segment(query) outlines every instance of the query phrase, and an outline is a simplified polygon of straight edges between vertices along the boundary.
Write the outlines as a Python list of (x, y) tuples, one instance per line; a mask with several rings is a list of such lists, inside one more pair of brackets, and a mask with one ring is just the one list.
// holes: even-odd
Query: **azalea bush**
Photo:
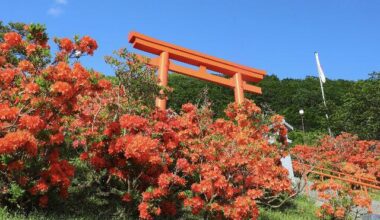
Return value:
[(362, 215), (368, 212), (371, 212), (371, 200), (368, 196), (364, 195), (362, 191), (358, 190), (354, 190), (346, 183), (337, 181), (330, 179), (330, 180), (319, 182), (314, 183), (313, 187), (317, 192), (319, 198), (324, 200), (324, 203), (319, 208), (316, 213), (317, 217), (324, 219), (348, 219), (351, 217), (357, 219)]
[[(299, 163), (295, 163), (294, 168), (296, 172), (301, 173), (309, 172), (315, 168), (323, 168), (348, 175), (352, 179), (361, 182), (375, 184), (375, 182), (380, 180), (380, 158), (378, 157), (380, 148), (380, 141), (374, 141), (359, 140), (357, 136), (347, 133), (343, 133), (336, 137), (324, 136), (316, 146), (298, 145), (291, 150), (293, 156)], [(316, 214), (323, 219), (328, 218), (344, 219), (351, 214), (357, 217), (365, 213), (365, 211), (371, 212), (371, 200), (369, 196), (358, 188), (361, 186), (340, 181), (334, 181), (332, 179), (325, 181), (317, 181), (313, 184), (313, 188), (317, 190), (319, 198), (324, 199), (324, 203)]]
[[(353, 175), (358, 178), (380, 181), (380, 158), (378, 157), (380, 150), (380, 141), (359, 140), (357, 136), (347, 133), (343, 133), (336, 137), (324, 136), (316, 146), (298, 145), (292, 149), (292, 155), (299, 161), (303, 163)], [(296, 171), (303, 168), (300, 166), (295, 166)]]
[[(277, 202), (275, 198), (292, 193), (291, 184), (287, 176), (287, 170), (281, 166), (280, 159), (285, 148), (286, 129), (282, 124), (282, 117), (276, 115), (268, 119), (254, 103), (247, 101), (242, 105), (231, 104), (226, 111), (229, 119), (213, 121), (209, 108), (197, 108), (191, 104), (184, 105), (179, 116), (169, 111), (136, 112), (121, 108), (122, 104), (117, 102), (124, 99), (122, 95), (118, 100), (98, 102), (103, 105), (89, 105), (85, 98), (83, 106), (89, 116), (89, 123), (85, 123), (79, 118), (73, 131), (77, 128), (76, 143), (86, 143), (82, 148), (81, 159), (88, 162), (102, 177), (110, 195), (117, 198), (124, 203), (125, 211), (129, 217), (138, 216), (143, 219), (151, 219), (159, 217), (178, 217), (190, 212), (195, 215), (211, 218), (245, 219), (258, 217), (258, 204), (269, 204)], [(114, 95), (103, 93), (100, 99), (110, 100)], [(269, 136), (277, 137), (277, 142), (269, 145)], [(120, 87), (110, 92), (120, 93)]]
[(69, 63), (68, 59), (75, 51), (83, 55), (92, 55), (97, 46), (96, 41), (87, 36), (78, 39), (74, 42), (68, 38), (56, 39), (59, 49), (54, 60), (50, 61), (50, 49), (47, 43), (48, 39), (44, 26), (32, 24), (24, 27), (22, 32), (9, 32), (4, 34), (0, 44), (0, 182), (1, 188), (0, 203), (8, 205), (28, 206), (36, 203), (45, 208), (48, 204), (48, 199), (50, 194), (58, 193), (62, 198), (66, 198), (70, 183), (75, 174), (75, 168), (68, 162), (67, 158), (72, 150), (67, 141), (68, 135), (67, 128), (72, 116), (79, 113), (78, 99), (84, 94), (89, 97), (101, 92), (109, 87), (110, 83), (101, 79), (101, 74), (87, 71), (79, 62)]

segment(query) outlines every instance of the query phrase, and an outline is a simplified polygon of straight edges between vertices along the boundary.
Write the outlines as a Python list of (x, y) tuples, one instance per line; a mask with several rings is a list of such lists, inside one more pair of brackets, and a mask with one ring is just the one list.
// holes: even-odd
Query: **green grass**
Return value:
[[(100, 212), (104, 212), (107, 210), (94, 210), (93, 208), (89, 209), (89, 207), (85, 205), (76, 204), (77, 208), (76, 212), (60, 210), (48, 211), (45, 212), (41, 211), (35, 211), (26, 216), (24, 214), (12, 212), (4, 208), (0, 208), (0, 220), (51, 220), (62, 219), (74, 220), (111, 219), (110, 217), (103, 216), (99, 215)], [(304, 196), (300, 196), (292, 202), (280, 209), (272, 210), (268, 209), (260, 208), (260, 220), (311, 220), (315, 219), (315, 212), (316, 208), (313, 201)], [(116, 219), (123, 219), (116, 216), (113, 217)]]
[(372, 200), (380, 201), (380, 191), (378, 190), (374, 190), (369, 192), (369, 196), (370, 196)]
[(259, 219), (262, 220), (312, 220), (317, 219), (315, 216), (316, 208), (313, 201), (310, 199), (304, 196), (300, 196), (290, 205), (285, 207), (280, 210), (276, 209), (277, 210), (263, 209), (265, 208), (260, 209), (260, 215)]
[(82, 220), (99, 219), (99, 217), (94, 215), (90, 213), (87, 213), (86, 216), (81, 217), (73, 215), (71, 215), (67, 213), (60, 215), (56, 213), (50, 213), (38, 211), (33, 212), (26, 216), (25, 214), (12, 212), (4, 208), (0, 208), (0, 220), (60, 220), (60, 219), (64, 220), (68, 219), (69, 220)]

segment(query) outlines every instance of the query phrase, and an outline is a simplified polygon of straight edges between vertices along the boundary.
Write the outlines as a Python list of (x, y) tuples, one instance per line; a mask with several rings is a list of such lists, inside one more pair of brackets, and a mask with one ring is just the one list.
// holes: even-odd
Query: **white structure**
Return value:
[[(281, 163), (283, 167), (287, 169), (289, 174), (288, 176), (292, 183), (295, 183), (294, 173), (292, 163), (291, 157), (289, 154), (288, 156), (281, 158)], [(294, 127), (288, 123), (287, 123), (284, 119), (282, 123), (286, 126), (288, 130), (294, 130)], [(270, 136), (268, 142), (271, 144), (275, 143), (276, 140), (274, 136)], [(292, 140), (288, 139), (288, 138), (286, 135), (287, 141), (288, 143), (292, 143)]]
[[(288, 123), (287, 123), (284, 119), (282, 123), (286, 126), (288, 130), (294, 130), (294, 127)], [(275, 143), (276, 140), (274, 136), (270, 136), (268, 142), (271, 144)], [(288, 143), (292, 143), (292, 140), (288, 139), (288, 136), (286, 136), (287, 140)]]
[(283, 167), (287, 169), (289, 174), (288, 175), (289, 179), (294, 183), (295, 183), (294, 173), (292, 164), (292, 160), (290, 154), (288, 156), (281, 158), (281, 163)]

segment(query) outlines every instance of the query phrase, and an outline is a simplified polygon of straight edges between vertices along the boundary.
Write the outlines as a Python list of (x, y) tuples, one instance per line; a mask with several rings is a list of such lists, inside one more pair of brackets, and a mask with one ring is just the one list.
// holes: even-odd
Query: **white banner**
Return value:
[(324, 72), (320, 63), (318, 54), (319, 53), (315, 52), (315, 55), (317, 66), (319, 77), (321, 81), (321, 82), (325, 83), (326, 82), (326, 78)]

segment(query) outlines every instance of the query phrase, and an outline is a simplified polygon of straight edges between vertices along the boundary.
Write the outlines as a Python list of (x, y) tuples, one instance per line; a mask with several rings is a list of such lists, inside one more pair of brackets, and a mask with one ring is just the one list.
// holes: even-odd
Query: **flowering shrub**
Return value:
[(354, 214), (354, 219), (356, 219), (362, 214), (366, 213), (366, 210), (371, 212), (371, 199), (358, 190), (352, 190), (351, 187), (344, 183), (335, 181), (330, 179), (330, 180), (322, 182), (316, 182), (313, 186), (318, 193), (318, 198), (324, 199), (324, 203), (322, 205), (317, 211), (316, 216), (322, 219), (345, 219), (349, 218), (350, 214)]
[[(317, 146), (308, 146), (300, 145), (296, 146), (292, 149), (292, 153), (299, 161), (316, 166), (350, 174), (360, 178), (365, 178), (375, 180), (380, 180), (380, 160), (378, 156), (380, 151), (380, 142), (376, 141), (358, 140), (358, 137), (348, 133), (343, 133), (335, 138), (328, 136), (324, 137)], [(300, 169), (302, 168), (296, 165), (295, 170)]]
[[(358, 140), (357, 136), (346, 133), (343, 133), (335, 138), (328, 136), (324, 137), (320, 142), (318, 146), (310, 146), (300, 145), (296, 146), (292, 149), (292, 153), (301, 163), (295, 163), (295, 171), (300, 173), (304, 172), (306, 167), (301, 164), (307, 164), (313, 167), (325, 168), (350, 175), (358, 181), (363, 182), (371, 180), (379, 180), (380, 168), (380, 160), (378, 156), (380, 148), (380, 141), (372, 141)], [(339, 181), (334, 181), (330, 179), (329, 181), (315, 182), (313, 186), (319, 193), (319, 197), (326, 201), (321, 207), (317, 214), (320, 218), (324, 219), (328, 217), (339, 219), (345, 219), (350, 213), (355, 212), (355, 215), (363, 214), (363, 210), (371, 211), (371, 200), (368, 195), (359, 190), (355, 190), (357, 186)]]
[(83, 55), (92, 54), (97, 47), (96, 42), (87, 36), (75, 42), (66, 38), (58, 40), (60, 49), (54, 62), (49, 64), (50, 51), (47, 43), (48, 39), (43, 26), (33, 24), (24, 27), (24, 31), (20, 34), (16, 32), (5, 33), (0, 41), (0, 56), (2, 61), (0, 65), (0, 183), (1, 189), (0, 204), (16, 204), (24, 206), (36, 203), (43, 207), (47, 207), (49, 195), (57, 191), (62, 198), (68, 197), (68, 188), (74, 175), (74, 167), (67, 161), (67, 155), (60, 153), (69, 150), (67, 138), (67, 127), (72, 116), (79, 113), (78, 99), (85, 94), (87, 96), (93, 96), (102, 91), (105, 87), (95, 82), (101, 78), (100, 74), (87, 71), (80, 63), (76, 62), (72, 65), (67, 61), (74, 49), (78, 51)]
[(285, 140), (286, 128), (281, 124), (282, 118), (275, 115), (269, 122), (265, 121), (260, 109), (253, 103), (246, 100), (242, 106), (231, 104), (226, 111), (229, 120), (218, 119), (214, 122), (208, 109), (198, 109), (190, 104), (183, 105), (181, 114), (177, 116), (170, 116), (168, 112), (156, 110), (147, 116), (140, 116), (126, 112), (121, 109), (110, 111), (110, 106), (116, 103), (106, 101), (96, 106), (83, 105), (89, 115), (88, 119), (93, 119), (92, 115), (98, 115), (97, 120), (93, 120), (85, 126), (81, 127), (81, 134), (76, 135), (77, 141), (86, 142), (88, 147), (84, 149), (81, 158), (87, 161), (100, 173), (106, 170), (105, 177), (107, 184), (117, 192), (121, 201), (125, 202), (126, 210), (133, 216), (136, 212), (138, 206), (138, 216), (143, 219), (152, 219), (158, 216), (179, 216), (184, 212), (190, 211), (195, 215), (207, 216), (212, 218), (223, 217), (229, 219), (238, 219), (257, 218), (258, 214), (257, 203), (264, 203), (283, 193), (291, 193), (291, 184), (287, 176), (287, 170), (282, 167), (280, 162), (281, 152), (285, 145), (280, 142), (276, 144), (269, 144), (267, 140), (269, 136), (278, 136), (278, 140)]

